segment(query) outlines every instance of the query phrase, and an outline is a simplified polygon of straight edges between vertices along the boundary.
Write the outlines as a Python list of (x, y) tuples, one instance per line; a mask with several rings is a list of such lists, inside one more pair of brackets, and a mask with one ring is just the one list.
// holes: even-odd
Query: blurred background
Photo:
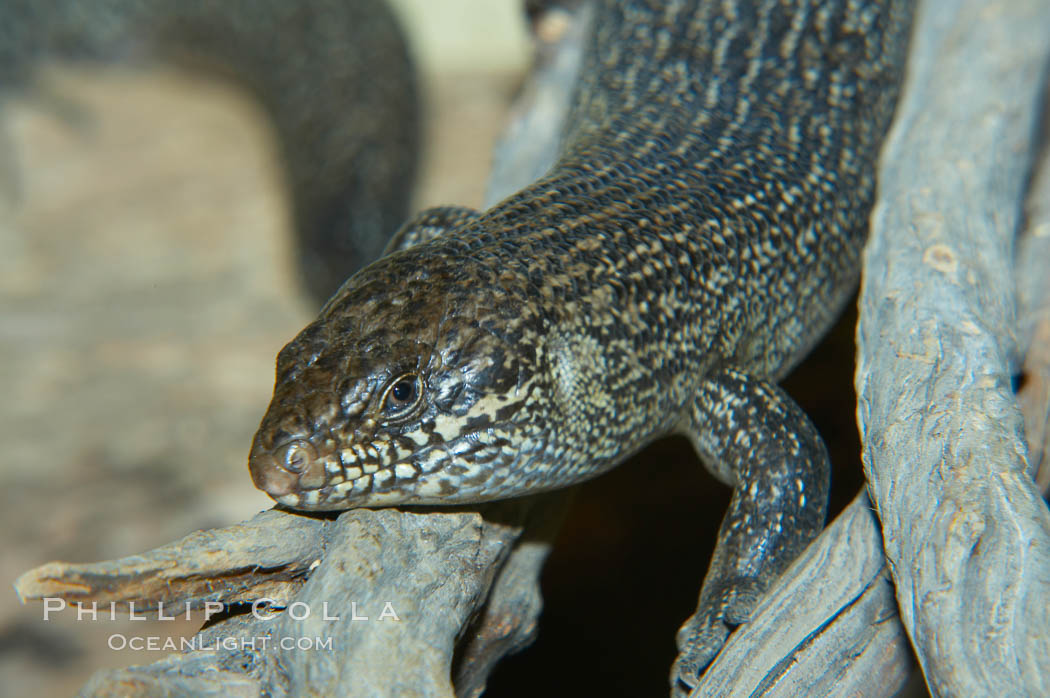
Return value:
[[(261, 109), (246, 95), (205, 75), (178, 71), (66, 66), (45, 71), (40, 89), (5, 101), (0, 114), (0, 519), (5, 536), (0, 578), (7, 584), (30, 568), (51, 560), (90, 561), (126, 556), (166, 543), (197, 529), (232, 524), (272, 505), (247, 478), (246, 458), (251, 438), (271, 395), (274, 355), (312, 316), (295, 280), (288, 212), (274, 140)], [(664, 695), (676, 628), (691, 613), (728, 492), (704, 473), (683, 439), (656, 443), (619, 470), (583, 487), (544, 577), (546, 608), (537, 645), (501, 665), (486, 695), (585, 694)], [(519, 0), (395, 0), (408, 33), (425, 88), (425, 151), (415, 208), (438, 204), (481, 205), (492, 145), (531, 56)], [(22, 607), (9, 587), (0, 597), (0, 683), (8, 695), (70, 696), (97, 668), (155, 661), (159, 654), (111, 651), (106, 639), (129, 624), (43, 621), (41, 606)], [(860, 487), (852, 388), (852, 320), (848, 319), (788, 384), (829, 441), (836, 466), (836, 510)], [(193, 634), (197, 626), (186, 621), (146, 630), (137, 622), (135, 634)]]

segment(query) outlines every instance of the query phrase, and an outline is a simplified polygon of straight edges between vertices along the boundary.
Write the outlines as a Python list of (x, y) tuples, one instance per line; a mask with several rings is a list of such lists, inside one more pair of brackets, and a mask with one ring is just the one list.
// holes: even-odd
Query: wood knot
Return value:
[(936, 244), (927, 248), (923, 255), (923, 263), (940, 272), (946, 274), (951, 274), (957, 271), (958, 267), (958, 260), (954, 251), (948, 245), (942, 244)]

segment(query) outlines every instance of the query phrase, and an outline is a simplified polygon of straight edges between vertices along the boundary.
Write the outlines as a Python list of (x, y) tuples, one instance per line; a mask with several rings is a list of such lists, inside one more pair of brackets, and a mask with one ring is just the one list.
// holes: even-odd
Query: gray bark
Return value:
[(1009, 380), (1018, 359), (1012, 251), (1034, 147), (1035, 122), (1050, 45), (1050, 5), (1043, 0), (927, 2), (921, 8), (905, 95), (883, 156), (880, 194), (865, 262), (856, 381), (868, 488), (882, 524), (884, 546), (896, 587), (900, 611), (933, 695), (1048, 695), (1050, 688), (1046, 659), (1050, 650), (1050, 516), (1028, 473), (1021, 414)]
[[(502, 656), (532, 641), (541, 605), (537, 579), (566, 504), (564, 493), (492, 505), (477, 511), (415, 513), (391, 509), (349, 511), (330, 521), (274, 510), (263, 512), (245, 524), (198, 533), (152, 551), (114, 561), (88, 564), (51, 563), (26, 573), (15, 584), (21, 599), (63, 598), (71, 602), (135, 602), (137, 612), (167, 607), (166, 615), (179, 614), (186, 604), (203, 609), (208, 601), (228, 604), (262, 602), (251, 611), (213, 621), (196, 637), (193, 649), (146, 666), (97, 672), (80, 695), (223, 695), (234, 689), (242, 695), (363, 695), (445, 696), (481, 694), (490, 671)], [(459, 648), (456, 690), (451, 682), (453, 656)], [(529, 539), (517, 542), (526, 529)]]
[(914, 669), (914, 660), (898, 615), (889, 571), (885, 563), (878, 523), (867, 496), (862, 492), (784, 573), (779, 581), (761, 601), (752, 621), (735, 631), (691, 696), (765, 695), (774, 696), (826, 695), (895, 696), (905, 685)]

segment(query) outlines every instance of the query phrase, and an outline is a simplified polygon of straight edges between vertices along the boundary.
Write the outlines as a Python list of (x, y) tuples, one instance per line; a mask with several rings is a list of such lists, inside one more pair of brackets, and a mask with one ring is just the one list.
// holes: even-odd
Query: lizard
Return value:
[(834, 320), (855, 288), (873, 199), (878, 151), (891, 121), (906, 59), (913, 5), (909, 0), (711, 0), (665, 2), (610, 0), (598, 2), (557, 161), (545, 176), (485, 211), (448, 207), (425, 211), (402, 227), (382, 257), (348, 279), (314, 319), (277, 356), (274, 394), (250, 449), (252, 481), (282, 505), (307, 511), (396, 505), (473, 503), (546, 491), (598, 476), (662, 435), (685, 434), (708, 470), (734, 490), (695, 612), (678, 632), (672, 690), (688, 692), (734, 628), (747, 620), (761, 594), (823, 527), (829, 479), (828, 456), (813, 425), (777, 382), (804, 356)]

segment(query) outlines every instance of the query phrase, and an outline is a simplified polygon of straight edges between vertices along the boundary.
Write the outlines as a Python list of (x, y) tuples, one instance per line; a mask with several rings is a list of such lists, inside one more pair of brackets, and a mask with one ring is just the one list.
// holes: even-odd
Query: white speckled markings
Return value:
[(679, 631), (679, 654), (675, 670), (677, 676), (698, 676), (728, 635), (729, 626), (746, 621), (760, 594), (822, 529), (825, 518), (831, 466), (822, 441), (803, 411), (776, 385), (729, 368), (705, 379), (682, 427), (711, 471), (735, 489), (723, 525), (723, 532), (709, 568), (696, 612)]

